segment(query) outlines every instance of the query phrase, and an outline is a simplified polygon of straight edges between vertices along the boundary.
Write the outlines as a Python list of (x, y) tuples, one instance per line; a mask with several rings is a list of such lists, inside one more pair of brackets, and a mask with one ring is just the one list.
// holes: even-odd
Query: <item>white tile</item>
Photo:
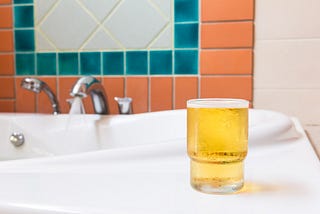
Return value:
[(34, 2), (35, 18), (35, 23), (39, 23), (45, 15), (47, 15), (48, 12), (58, 0), (37, 0)]
[(60, 1), (59, 5), (50, 13), (39, 27), (46, 35), (55, 45), (58, 49), (63, 50), (78, 50), (88, 37), (91, 33), (97, 26), (97, 24), (89, 14), (84, 11), (82, 7), (78, 4), (76, 0), (69, 0), (67, 1)]
[(266, 39), (273, 39), (296, 38), (311, 38), (320, 37), (320, 0), (257, 0), (255, 2), (256, 7), (255, 16), (255, 36), (257, 40)]
[(320, 89), (294, 89), (290, 90), (282, 89), (254, 89), (254, 108), (274, 110), (277, 111), (282, 112), (290, 116), (296, 117), (304, 124), (320, 124)]
[(298, 88), (316, 88), (320, 89), (320, 39), (318, 40), (271, 40), (257, 41), (255, 45), (254, 74), (254, 84), (256, 89), (267, 88), (289, 88), (293, 89)]
[(153, 5), (146, 0), (126, 0), (121, 3), (117, 9), (107, 20), (104, 25), (113, 35), (118, 40), (123, 44), (123, 46), (129, 49), (133, 49), (146, 48), (157, 36), (168, 22), (159, 12)]
[(45, 37), (38, 31), (37, 31), (35, 35), (36, 35), (37, 47), (36, 51), (41, 52), (54, 52), (56, 51), (56, 47)]
[(39, 30), (43, 33), (39, 36), (36, 36), (36, 50), (42, 51), (47, 50), (51, 50), (53, 46), (59, 51), (98, 50), (112, 49), (116, 50), (123, 49), (143, 49), (147, 48), (164, 49), (172, 49), (172, 39), (173, 31), (171, 22), (173, 18), (173, 0), (75, 0), (69, 0), (65, 1), (59, 0), (35, 0), (35, 30), (37, 35)]
[(170, 24), (159, 34), (158, 38), (156, 38), (150, 46), (151, 49), (168, 49), (168, 46), (170, 49), (173, 48), (172, 33), (172, 25)]
[(171, 17), (172, 11), (173, 0), (150, 0), (152, 1), (156, 4), (163, 13), (165, 15), (169, 18)]
[(121, 49), (121, 46), (107, 34), (103, 29), (99, 29), (88, 41), (85, 45), (84, 44), (83, 50), (113, 50), (117, 49), (117, 50)]
[(120, 0), (81, 0), (81, 1), (88, 10), (91, 11), (92, 15), (93, 15), (100, 21), (101, 21), (106, 17), (107, 17), (112, 10), (119, 1)]

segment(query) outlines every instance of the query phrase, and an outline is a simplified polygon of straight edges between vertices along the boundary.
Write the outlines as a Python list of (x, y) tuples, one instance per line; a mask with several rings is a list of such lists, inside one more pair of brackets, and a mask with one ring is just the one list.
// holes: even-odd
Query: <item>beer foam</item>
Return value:
[(205, 98), (203, 99), (192, 99), (187, 101), (187, 108), (248, 108), (249, 106), (249, 101), (242, 99), (222, 98)]

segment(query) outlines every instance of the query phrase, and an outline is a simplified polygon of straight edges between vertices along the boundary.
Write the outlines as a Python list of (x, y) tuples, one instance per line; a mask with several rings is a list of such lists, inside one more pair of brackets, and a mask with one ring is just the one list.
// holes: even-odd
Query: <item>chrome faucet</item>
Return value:
[(48, 96), (52, 106), (53, 110), (53, 114), (57, 114), (60, 113), (59, 104), (57, 99), (55, 95), (50, 88), (46, 83), (36, 78), (32, 78), (28, 77), (26, 78), (24, 78), (21, 82), (21, 87), (28, 90), (37, 93), (41, 93), (39, 92), (44, 91), (47, 95)]
[(108, 106), (106, 94), (103, 87), (100, 82), (95, 78), (91, 76), (84, 76), (86, 77), (81, 77), (75, 84), (72, 89), (70, 95), (73, 97), (78, 97), (83, 98), (88, 96), (89, 94), (91, 97), (92, 103), (96, 114), (109, 114), (109, 106)]

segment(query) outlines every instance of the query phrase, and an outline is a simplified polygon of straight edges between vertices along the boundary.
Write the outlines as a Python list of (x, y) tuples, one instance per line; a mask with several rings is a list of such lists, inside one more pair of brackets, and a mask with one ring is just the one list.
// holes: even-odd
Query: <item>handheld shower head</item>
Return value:
[(50, 88), (46, 83), (36, 78), (32, 78), (29, 77), (25, 78), (21, 81), (21, 87), (28, 90), (37, 93), (41, 93), (39, 92), (43, 91), (47, 94), (52, 105), (53, 110), (53, 114), (57, 114), (60, 113), (59, 106), (59, 104), (55, 95)]
[(24, 78), (21, 82), (21, 87), (30, 91), (32, 91), (36, 93), (40, 93), (43, 88), (45, 83), (40, 80), (35, 78), (31, 78), (27, 77), (28, 78)]

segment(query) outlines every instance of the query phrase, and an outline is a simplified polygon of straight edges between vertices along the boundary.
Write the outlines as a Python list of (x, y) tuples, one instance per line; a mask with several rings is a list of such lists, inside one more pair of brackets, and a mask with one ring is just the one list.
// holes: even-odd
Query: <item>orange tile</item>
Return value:
[(173, 79), (170, 77), (151, 77), (151, 83), (150, 81), (151, 86), (150, 93), (151, 97), (150, 99), (151, 107), (151, 111), (171, 110), (173, 107), (173, 98), (172, 100), (173, 92)]
[(16, 89), (16, 112), (31, 113), (37, 112), (36, 111), (36, 94), (33, 92), (27, 90), (20, 87), (21, 82), (23, 78), (24, 77), (16, 77), (15, 81)]
[(74, 85), (78, 79), (78, 77), (59, 77), (57, 81), (58, 81), (57, 88), (58, 86), (58, 95), (57, 95), (60, 106), (61, 112), (64, 113), (69, 113), (70, 107), (67, 101), (67, 99), (71, 99), (70, 93), (71, 89)]
[(0, 54), (0, 75), (14, 75), (14, 58), (13, 54)]
[(0, 100), (0, 112), (15, 112), (15, 101), (13, 100)]
[(102, 82), (103, 84), (103, 86), (106, 92), (108, 104), (109, 104), (109, 108), (110, 114), (119, 114), (118, 106), (116, 100), (115, 102), (114, 97), (124, 97), (124, 78), (120, 77), (105, 77)]
[(126, 80), (126, 95), (127, 97), (131, 97), (133, 99), (132, 103), (133, 109), (133, 113), (139, 113), (148, 112), (148, 78), (146, 77), (127, 77)]
[(0, 98), (14, 98), (15, 94), (14, 96), (14, 78), (12, 77), (0, 77)]
[(3, 4), (11, 4), (12, 0), (0, 0), (0, 5)]
[(200, 89), (201, 95), (200, 93), (201, 98), (240, 98), (250, 100), (252, 100), (252, 77), (250, 76), (216, 76), (214, 77), (202, 77), (201, 80), (201, 85)]
[(198, 96), (198, 78), (196, 77), (176, 77), (175, 80), (175, 109), (181, 109), (186, 108), (186, 104), (187, 100), (197, 98)]
[(202, 0), (201, 3), (201, 7), (202, 21), (214, 21), (235, 20), (253, 20), (254, 14), (254, 0)]
[(10, 6), (6, 6), (4, 7), (0, 7), (0, 28), (12, 28), (12, 7)]
[(201, 48), (230, 48), (253, 47), (253, 22), (223, 22), (221, 23), (207, 23), (201, 25)]
[(0, 30), (0, 42), (1, 40), (0, 47), (0, 51), (13, 51), (13, 32), (10, 30)]
[(201, 74), (252, 74), (253, 54), (253, 50), (202, 50), (200, 54), (200, 59), (201, 67), (200, 65)]
[[(49, 99), (49, 97), (43, 91), (37, 95), (37, 112), (40, 113), (46, 113), (50, 114), (54, 112), (53, 111), (52, 105)], [(45, 82), (56, 96), (57, 96), (57, 81), (56, 77), (37, 77), (41, 80)]]

